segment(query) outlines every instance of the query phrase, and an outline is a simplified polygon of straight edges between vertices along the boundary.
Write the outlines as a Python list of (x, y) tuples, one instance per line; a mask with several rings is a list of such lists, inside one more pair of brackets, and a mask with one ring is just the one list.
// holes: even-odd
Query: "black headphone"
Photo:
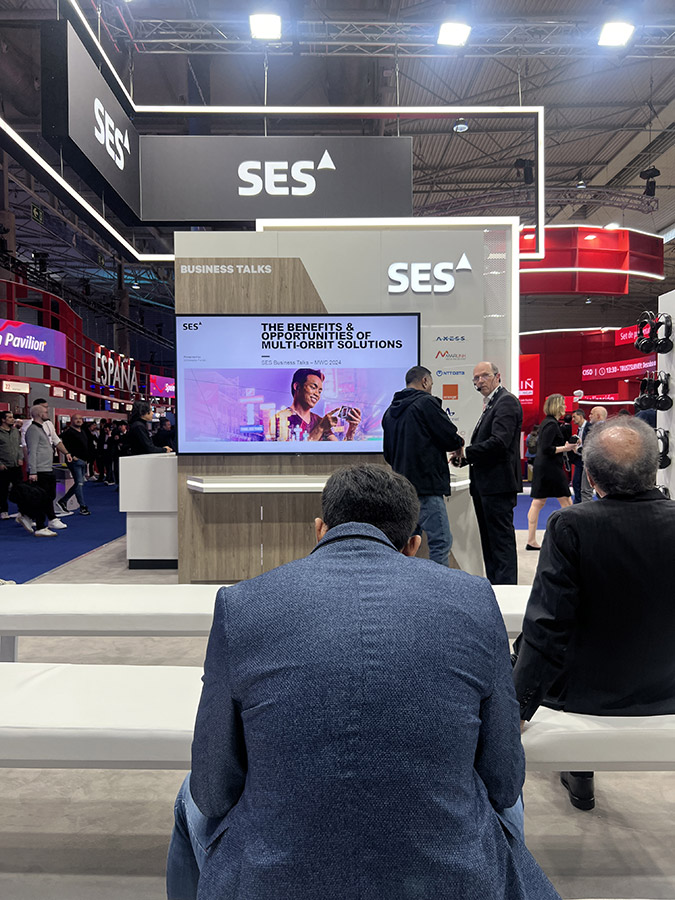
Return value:
[(657, 485), (658, 489), (662, 492), (667, 499), (671, 499), (670, 491), (669, 490), (667, 486), (663, 485)]
[(658, 465), (659, 469), (664, 469), (671, 465), (671, 461), (669, 455), (669, 432), (663, 429), (659, 428), (656, 431), (656, 435), (659, 446), (659, 461)]
[(658, 373), (657, 379), (655, 382), (656, 394), (654, 406), (657, 410), (666, 411), (673, 407), (673, 400), (669, 395), (669, 385), (670, 375), (666, 372), (662, 371)]
[[(638, 334), (634, 344), (635, 348), (642, 353), (647, 354), (654, 352), (658, 327), (655, 332), (656, 317), (652, 311), (644, 310), (640, 315), (637, 321)], [(647, 334), (644, 333), (647, 329)]]
[[(654, 340), (656, 353), (665, 354), (673, 350), (672, 329), (673, 331), (672, 319), (670, 314), (662, 313), (653, 321), (650, 332), (650, 337)], [(659, 337), (659, 332), (663, 325), (665, 331), (664, 337)]]
[(646, 375), (641, 381), (640, 392), (639, 396), (634, 401), (635, 408), (639, 410), (647, 410), (655, 407), (657, 400), (657, 387), (651, 373)]

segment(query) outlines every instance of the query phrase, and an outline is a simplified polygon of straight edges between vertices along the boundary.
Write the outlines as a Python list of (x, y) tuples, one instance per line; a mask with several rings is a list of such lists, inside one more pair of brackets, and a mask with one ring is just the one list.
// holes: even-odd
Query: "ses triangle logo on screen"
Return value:
[(245, 160), (238, 166), (238, 176), (243, 185), (239, 184), (238, 191), (239, 196), (256, 196), (264, 192), (270, 196), (310, 196), (316, 191), (317, 181), (312, 172), (323, 170), (336, 171), (336, 165), (326, 149), (316, 167), (314, 160), (279, 161)]

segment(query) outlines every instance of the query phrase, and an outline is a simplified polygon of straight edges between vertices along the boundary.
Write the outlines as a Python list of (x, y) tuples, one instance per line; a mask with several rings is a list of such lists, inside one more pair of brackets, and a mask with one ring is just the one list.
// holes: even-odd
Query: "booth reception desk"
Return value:
[(127, 561), (130, 569), (151, 568), (177, 568), (178, 562), (177, 505), (177, 458), (175, 454), (149, 454), (145, 455), (120, 458), (120, 490), (119, 495), (120, 511), (126, 513), (127, 527)]

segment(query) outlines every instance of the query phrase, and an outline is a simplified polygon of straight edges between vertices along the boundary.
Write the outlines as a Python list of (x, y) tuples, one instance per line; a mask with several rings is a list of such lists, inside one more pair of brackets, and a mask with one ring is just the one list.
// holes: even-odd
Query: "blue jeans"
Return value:
[(191, 796), (190, 787), (190, 774), (188, 774), (179, 790), (174, 807), (174, 826), (168, 852), (166, 882), (168, 900), (195, 900), (201, 869), (206, 859), (209, 840), (220, 820), (208, 818), (201, 813)]
[(61, 503), (67, 504), (68, 500), (74, 495), (76, 496), (78, 503), (80, 507), (87, 507), (84, 499), (83, 488), (86, 478), (87, 463), (79, 459), (68, 463), (68, 467), (73, 477), (74, 483), (62, 499)]
[(419, 497), (420, 511), (416, 534), (421, 534), (423, 530), (427, 535), (430, 560), (445, 566), (449, 567), (449, 555), (453, 540), (449, 525), (444, 497), (439, 495), (427, 495)]

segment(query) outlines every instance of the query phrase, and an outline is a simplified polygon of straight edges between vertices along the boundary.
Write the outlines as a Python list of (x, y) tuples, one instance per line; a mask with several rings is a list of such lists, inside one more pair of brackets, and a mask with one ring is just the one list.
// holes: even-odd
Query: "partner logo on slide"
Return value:
[(125, 164), (125, 150), (129, 156), (131, 152), (128, 132), (127, 128), (123, 133), (115, 124), (114, 120), (105, 109), (99, 98), (94, 99), (94, 115), (96, 123), (94, 130), (94, 134), (98, 142), (105, 147), (108, 154), (120, 170), (124, 170)]
[(455, 360), (459, 361), (462, 360), (466, 360), (466, 354), (455, 353), (448, 351), (443, 351), (439, 350), (436, 354), (436, 359)]
[(312, 172), (321, 170), (336, 171), (336, 167), (328, 151), (326, 149), (316, 167), (314, 161), (305, 159), (292, 162), (281, 160), (270, 161), (256, 160), (245, 160), (238, 166), (238, 177), (245, 186), (239, 185), (238, 190), (239, 196), (257, 196), (263, 192), (270, 196), (310, 196), (316, 191), (317, 180)]
[(461, 272), (472, 272), (472, 267), (465, 252), (460, 258), (456, 265), (450, 261), (444, 261), (435, 263), (427, 262), (395, 262), (389, 265), (388, 270), (389, 283), (388, 288), (388, 294), (401, 294), (410, 290), (414, 293), (421, 294), (427, 293), (442, 294), (450, 293), (455, 288), (455, 274)]

